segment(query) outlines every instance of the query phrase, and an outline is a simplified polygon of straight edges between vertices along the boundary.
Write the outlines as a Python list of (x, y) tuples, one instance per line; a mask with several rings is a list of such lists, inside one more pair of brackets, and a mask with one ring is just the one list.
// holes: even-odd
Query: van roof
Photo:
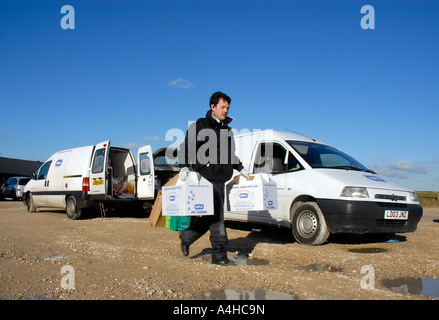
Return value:
[(237, 137), (249, 135), (253, 135), (261, 133), (262, 135), (266, 137), (270, 137), (274, 138), (275, 137), (281, 140), (288, 140), (301, 141), (314, 142), (324, 144), (328, 144), (324, 142), (298, 133), (272, 130), (262, 130), (260, 131), (256, 131), (248, 133), (238, 134), (235, 136)]

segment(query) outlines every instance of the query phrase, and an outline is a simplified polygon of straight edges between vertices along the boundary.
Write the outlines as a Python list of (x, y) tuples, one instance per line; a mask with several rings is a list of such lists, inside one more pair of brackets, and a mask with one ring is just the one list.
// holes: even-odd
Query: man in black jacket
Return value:
[(189, 127), (186, 137), (180, 148), (179, 160), (181, 168), (180, 175), (181, 180), (186, 180), (189, 172), (188, 166), (192, 166), (193, 171), (197, 172), (213, 184), (214, 200), (214, 216), (192, 217), (190, 227), (180, 232), (181, 246), (182, 251), (185, 256), (189, 256), (189, 246), (203, 235), (210, 229), (210, 239), (212, 247), (212, 263), (222, 265), (234, 264), (227, 256), (227, 246), (228, 240), (224, 220), (224, 184), (232, 177), (234, 169), (241, 172), (244, 177), (248, 178), (248, 173), (243, 167), (241, 162), (235, 154), (233, 133), (228, 124), (233, 120), (227, 116), (231, 101), (230, 97), (221, 92), (215, 92), (210, 99), (210, 107), (205, 118), (200, 118)]

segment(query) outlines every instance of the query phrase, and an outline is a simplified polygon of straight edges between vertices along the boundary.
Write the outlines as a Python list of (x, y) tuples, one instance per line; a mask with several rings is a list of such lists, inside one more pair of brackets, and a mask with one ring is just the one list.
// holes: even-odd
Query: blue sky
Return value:
[[(1, 0), (0, 6), (0, 156), (43, 161), (58, 150), (94, 144), (110, 139), (112, 145), (133, 147), (149, 144), (155, 149), (172, 144), (164, 139), (171, 129), (185, 131), (189, 122), (205, 115), (210, 95), (219, 89), (232, 97), (230, 115), (234, 120), (231, 125), (239, 131), (261, 129), (290, 130), (320, 139), (337, 147), (392, 181), (416, 190), (439, 190), (439, 40), (439, 2), (434, 0), (392, 1), (347, 0), (307, 1), (256, 0), (248, 1), (173, 1), (117, 1), (71, 0), (19, 1)], [(75, 29), (62, 29), (60, 22), (67, 13), (60, 13), (63, 5), (73, 5)], [(362, 29), (360, 23), (367, 13), (360, 13), (364, 5), (374, 6), (375, 29)]]

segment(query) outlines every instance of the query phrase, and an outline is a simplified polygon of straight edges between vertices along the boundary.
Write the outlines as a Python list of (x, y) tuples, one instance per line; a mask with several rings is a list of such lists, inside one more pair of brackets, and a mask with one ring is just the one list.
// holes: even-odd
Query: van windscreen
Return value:
[(287, 141), (302, 158), (313, 168), (325, 168), (334, 169), (355, 170), (359, 171), (372, 172), (371, 170), (353, 158), (337, 149), (327, 145), (311, 142), (297, 141), (293, 141)]

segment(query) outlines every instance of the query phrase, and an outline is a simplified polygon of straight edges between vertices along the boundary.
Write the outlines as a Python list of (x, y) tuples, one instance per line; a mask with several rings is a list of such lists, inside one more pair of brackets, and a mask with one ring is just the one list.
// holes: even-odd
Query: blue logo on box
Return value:
[(196, 210), (200, 210), (204, 209), (204, 205), (202, 204), (195, 204), (194, 207)]
[(243, 199), (244, 198), (248, 198), (249, 197), (248, 193), (240, 193), (239, 196), (239, 198)]

